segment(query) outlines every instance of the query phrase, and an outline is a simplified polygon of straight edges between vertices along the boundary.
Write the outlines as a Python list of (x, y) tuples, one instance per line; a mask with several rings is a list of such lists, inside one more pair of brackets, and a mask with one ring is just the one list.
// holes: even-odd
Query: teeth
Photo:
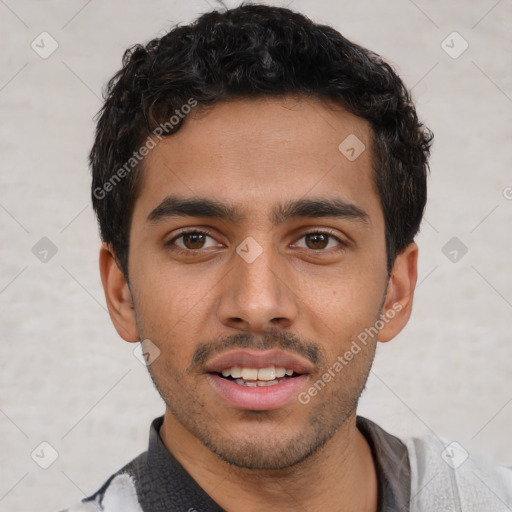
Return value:
[(250, 387), (262, 387), (271, 386), (275, 385), (279, 383), (277, 380), (269, 381), (245, 381), (244, 379), (240, 378), (241, 379), (236, 379), (235, 382), (239, 385)]
[(234, 379), (242, 379), (248, 381), (256, 381), (269, 382), (282, 377), (293, 375), (293, 370), (280, 367), (276, 367), (272, 366), (259, 369), (234, 366), (234, 367), (222, 370), (222, 377), (231, 377)]
[(257, 380), (258, 378), (258, 369), (248, 368), (243, 368), (242, 371), (242, 378), (245, 380)]
[(257, 384), (258, 387), (264, 387), (271, 386), (275, 385), (279, 383), (277, 380), (272, 380), (274, 381), (258, 381)]
[[(285, 376), (287, 371), (285, 368), (275, 368), (275, 377), (277, 378), (281, 378)], [(290, 376), (293, 372), (293, 370), (287, 370), (290, 371)]]
[(236, 379), (237, 378), (241, 378), (242, 376), (242, 368), (240, 367), (235, 366), (230, 369), (231, 378), (232, 377)]
[(263, 368), (258, 370), (258, 380), (263, 381), (269, 381), (274, 380), (276, 376), (275, 372), (275, 368), (272, 366), (273, 367)]

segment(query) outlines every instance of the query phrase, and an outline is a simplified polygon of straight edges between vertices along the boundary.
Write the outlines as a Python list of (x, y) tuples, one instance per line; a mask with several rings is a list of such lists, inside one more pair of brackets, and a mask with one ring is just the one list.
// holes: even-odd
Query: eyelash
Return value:
[(181, 238), (189, 234), (199, 234), (208, 236), (213, 239), (215, 238), (213, 234), (208, 231), (204, 229), (198, 230), (200, 229), (193, 229), (187, 230), (182, 231), (177, 235), (167, 242), (166, 241), (165, 245), (170, 247), (177, 252), (182, 254), (191, 255), (197, 254), (204, 249), (185, 249), (176, 245), (175, 246), (175, 242)]
[[(205, 235), (213, 239), (215, 239), (214, 235), (210, 232), (204, 229), (200, 230), (196, 229), (184, 230), (170, 240), (165, 245), (170, 247), (177, 252), (181, 254), (192, 255), (197, 254), (204, 249), (185, 249), (176, 245), (175, 242), (188, 234), (198, 234)], [(309, 235), (319, 234), (326, 235), (331, 239), (338, 241), (339, 247), (332, 249), (309, 249), (310, 251), (329, 252), (336, 252), (344, 250), (349, 246), (348, 242), (344, 241), (327, 229), (319, 230), (321, 229), (314, 229), (301, 235), (297, 240), (298, 241)], [(304, 250), (308, 248), (300, 248)]]
[[(311, 231), (309, 231), (301, 235), (298, 240), (302, 240), (305, 236), (310, 235), (318, 234), (323, 235), (327, 235), (331, 239), (338, 241), (339, 247), (333, 251), (337, 251), (346, 248), (348, 244), (342, 240), (332, 232), (327, 229), (314, 229)], [(325, 249), (320, 249), (317, 251), (324, 252), (329, 251)], [(314, 251), (314, 249), (308, 249)], [(332, 252), (332, 247), (331, 250)]]

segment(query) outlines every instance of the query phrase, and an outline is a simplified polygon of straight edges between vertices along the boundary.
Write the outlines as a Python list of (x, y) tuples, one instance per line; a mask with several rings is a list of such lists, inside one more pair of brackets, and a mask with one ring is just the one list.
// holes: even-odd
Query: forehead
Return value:
[(165, 138), (147, 155), (143, 168), (143, 177), (134, 215), (148, 215), (167, 195), (210, 197), (236, 207), (246, 217), (254, 215), (255, 211), (268, 215), (275, 204), (309, 197), (335, 197), (359, 206), (370, 213), (379, 214), (380, 204), (375, 187), (371, 152), (372, 131), (367, 122), (349, 113), (340, 106), (313, 99), (287, 97), (273, 98), (243, 99), (220, 103), (206, 109), (197, 109), (189, 115), (181, 129), (174, 135)]

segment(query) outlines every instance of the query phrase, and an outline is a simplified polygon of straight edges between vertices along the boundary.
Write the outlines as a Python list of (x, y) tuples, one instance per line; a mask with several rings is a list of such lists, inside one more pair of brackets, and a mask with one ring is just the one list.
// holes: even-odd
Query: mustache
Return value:
[(248, 349), (263, 350), (278, 349), (293, 352), (304, 357), (316, 365), (323, 364), (326, 359), (320, 347), (315, 342), (303, 340), (298, 336), (292, 333), (270, 329), (257, 336), (251, 333), (245, 332), (238, 333), (200, 344), (193, 353), (192, 362), (186, 373), (202, 366), (210, 359), (216, 355), (224, 352), (229, 349)]

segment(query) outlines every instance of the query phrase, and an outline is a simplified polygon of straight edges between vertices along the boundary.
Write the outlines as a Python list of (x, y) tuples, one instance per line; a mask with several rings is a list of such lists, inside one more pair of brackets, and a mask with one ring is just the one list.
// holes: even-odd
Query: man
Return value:
[(423, 214), (431, 133), (419, 122), (408, 92), (397, 75), (380, 57), (348, 41), (332, 28), (321, 26), (290, 10), (259, 5), (247, 5), (222, 13), (214, 11), (147, 44), (130, 49), (124, 56), (123, 67), (111, 80), (91, 153), (93, 202), (104, 243), (100, 253), (100, 270), (110, 315), (119, 335), (128, 342), (140, 342), (153, 380), (166, 405), (165, 415), (152, 423), (148, 450), (108, 479), (98, 492), (70, 510), (139, 511), (406, 511), (511, 510), (512, 471), (471, 460), (455, 470), (440, 457), (446, 446), (438, 438), (399, 440), (370, 421), (356, 416), (357, 403), (371, 368), (377, 342), (387, 342), (397, 335), (409, 320), (417, 274), (418, 249), (414, 241)]

